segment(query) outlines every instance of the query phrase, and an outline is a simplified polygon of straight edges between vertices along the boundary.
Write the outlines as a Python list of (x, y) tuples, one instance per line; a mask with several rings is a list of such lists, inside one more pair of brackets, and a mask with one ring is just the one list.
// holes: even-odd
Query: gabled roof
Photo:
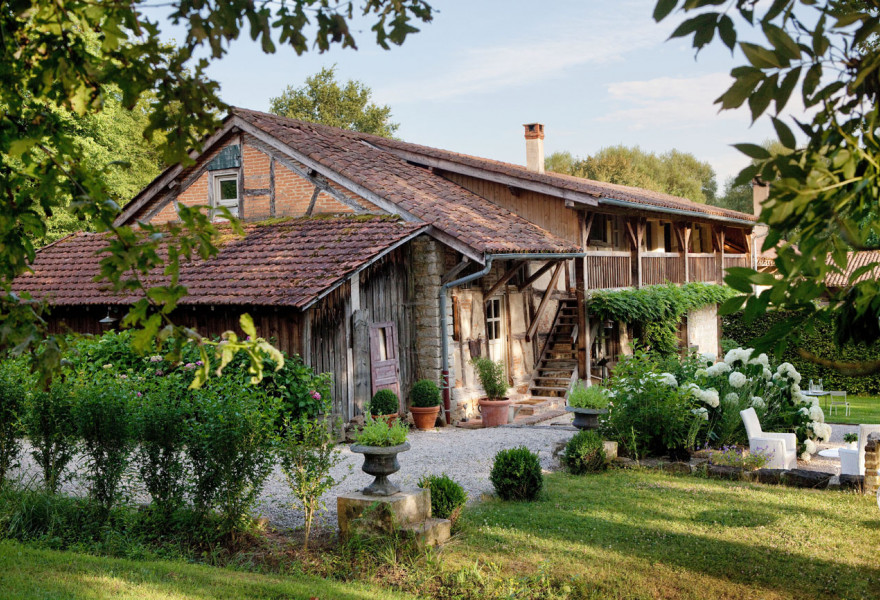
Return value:
[[(855, 282), (850, 282), (850, 279), (856, 270), (871, 264), (880, 263), (880, 250), (876, 251), (867, 251), (849, 252), (847, 256), (847, 263), (846, 268), (843, 273), (829, 272), (825, 278), (825, 283), (828, 287), (843, 288), (849, 287), (853, 283), (859, 283), (871, 279), (880, 279), (880, 268), (875, 268), (859, 276)], [(828, 260), (830, 265), (832, 259), (830, 254)]]
[[(355, 217), (306, 218), (263, 224), (246, 224), (244, 237), (228, 234), (223, 235), (218, 255), (206, 261), (198, 260), (181, 265), (180, 283), (188, 288), (188, 295), (181, 300), (180, 305), (229, 305), (281, 306), (305, 308), (343, 283), (348, 277), (414, 237), (426, 231), (427, 226), (419, 223), (405, 223), (390, 217)], [(13, 283), (13, 291), (28, 293), (53, 305), (125, 305), (139, 299), (130, 293), (115, 293), (109, 290), (107, 282), (95, 282), (100, 270), (101, 250), (107, 246), (107, 234), (77, 233), (39, 250), (31, 267), (34, 272), (21, 275)], [(160, 285), (163, 279), (160, 269), (148, 278), (151, 285)]]

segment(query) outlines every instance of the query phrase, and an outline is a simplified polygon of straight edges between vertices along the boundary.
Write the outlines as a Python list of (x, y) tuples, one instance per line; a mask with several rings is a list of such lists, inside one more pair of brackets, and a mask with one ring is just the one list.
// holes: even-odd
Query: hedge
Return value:
[[(797, 346), (788, 346), (779, 359), (792, 363), (803, 378), (802, 387), (806, 389), (810, 380), (817, 382), (821, 377), (825, 390), (843, 390), (852, 395), (880, 396), (880, 374), (856, 377), (843, 375), (834, 370), (805, 360), (797, 354)], [(802, 333), (800, 345), (809, 349), (811, 353), (826, 359), (847, 362), (854, 362), (880, 359), (880, 343), (869, 347), (851, 344), (839, 348), (834, 342), (834, 330), (832, 325), (814, 324), (813, 328)], [(772, 326), (786, 317), (785, 313), (768, 313), (756, 319), (750, 324), (745, 324), (742, 312), (722, 317), (723, 336), (733, 340), (743, 346), (751, 346), (754, 340), (766, 333)]]

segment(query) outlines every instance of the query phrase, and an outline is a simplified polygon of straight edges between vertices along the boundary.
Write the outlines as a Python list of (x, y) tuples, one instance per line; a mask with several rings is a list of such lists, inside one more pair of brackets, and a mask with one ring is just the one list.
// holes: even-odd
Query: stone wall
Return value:
[[(444, 265), (443, 258), (443, 246), (435, 240), (423, 234), (412, 242), (413, 261), (412, 278), (414, 285), (414, 305), (416, 368), (417, 378), (440, 382), (442, 365), (441, 356), (441, 324), (439, 302), (439, 294)], [(447, 323), (451, 323), (451, 300), (447, 300)], [(451, 327), (448, 327), (448, 334), (451, 341)]]
[(687, 314), (687, 342), (689, 347), (697, 347), (700, 352), (716, 354), (718, 352), (719, 344), (719, 322), (717, 312), (717, 307), (714, 303), (700, 309), (692, 311)]
[(865, 448), (865, 468), (864, 487), (867, 494), (875, 495), (880, 487), (880, 476), (878, 476), (878, 469), (880, 469), (880, 440), (868, 438)]

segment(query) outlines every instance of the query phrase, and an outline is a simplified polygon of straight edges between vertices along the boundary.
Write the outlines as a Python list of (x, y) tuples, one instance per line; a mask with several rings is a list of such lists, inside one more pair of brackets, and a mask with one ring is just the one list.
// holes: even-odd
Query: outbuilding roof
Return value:
[[(245, 226), (245, 237), (224, 232), (221, 237), (219, 254), (207, 260), (197, 260), (181, 265), (180, 283), (188, 288), (188, 295), (181, 300), (180, 305), (238, 305), (306, 307), (344, 282), (346, 278), (426, 230), (426, 224), (401, 222), (397, 217), (353, 217), (305, 218), (269, 223), (253, 223)], [(101, 252), (107, 245), (107, 234), (77, 233), (39, 250), (31, 267), (33, 272), (19, 276), (13, 283), (14, 292), (23, 292), (54, 305), (125, 305), (139, 299), (130, 292), (114, 293), (107, 282), (95, 281), (100, 273)], [(162, 284), (161, 269), (149, 275), (151, 285)]]

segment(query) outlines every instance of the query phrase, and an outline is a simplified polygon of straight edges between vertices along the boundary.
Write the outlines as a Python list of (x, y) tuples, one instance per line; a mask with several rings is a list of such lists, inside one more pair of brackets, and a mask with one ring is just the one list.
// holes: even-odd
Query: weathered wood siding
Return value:
[(510, 210), (537, 225), (567, 240), (582, 245), (580, 226), (576, 211), (565, 207), (565, 202), (560, 198), (526, 190), (516, 189), (514, 194), (508, 186), (450, 172), (444, 172), (443, 176), (474, 193)]
[(349, 377), (348, 340), (346, 329), (346, 319), (350, 312), (350, 284), (346, 282), (323, 299), (309, 310), (309, 350), (305, 360), (317, 373), (331, 373), (333, 377), (332, 389), (333, 411), (342, 415), (346, 421), (350, 418), (348, 404)]

